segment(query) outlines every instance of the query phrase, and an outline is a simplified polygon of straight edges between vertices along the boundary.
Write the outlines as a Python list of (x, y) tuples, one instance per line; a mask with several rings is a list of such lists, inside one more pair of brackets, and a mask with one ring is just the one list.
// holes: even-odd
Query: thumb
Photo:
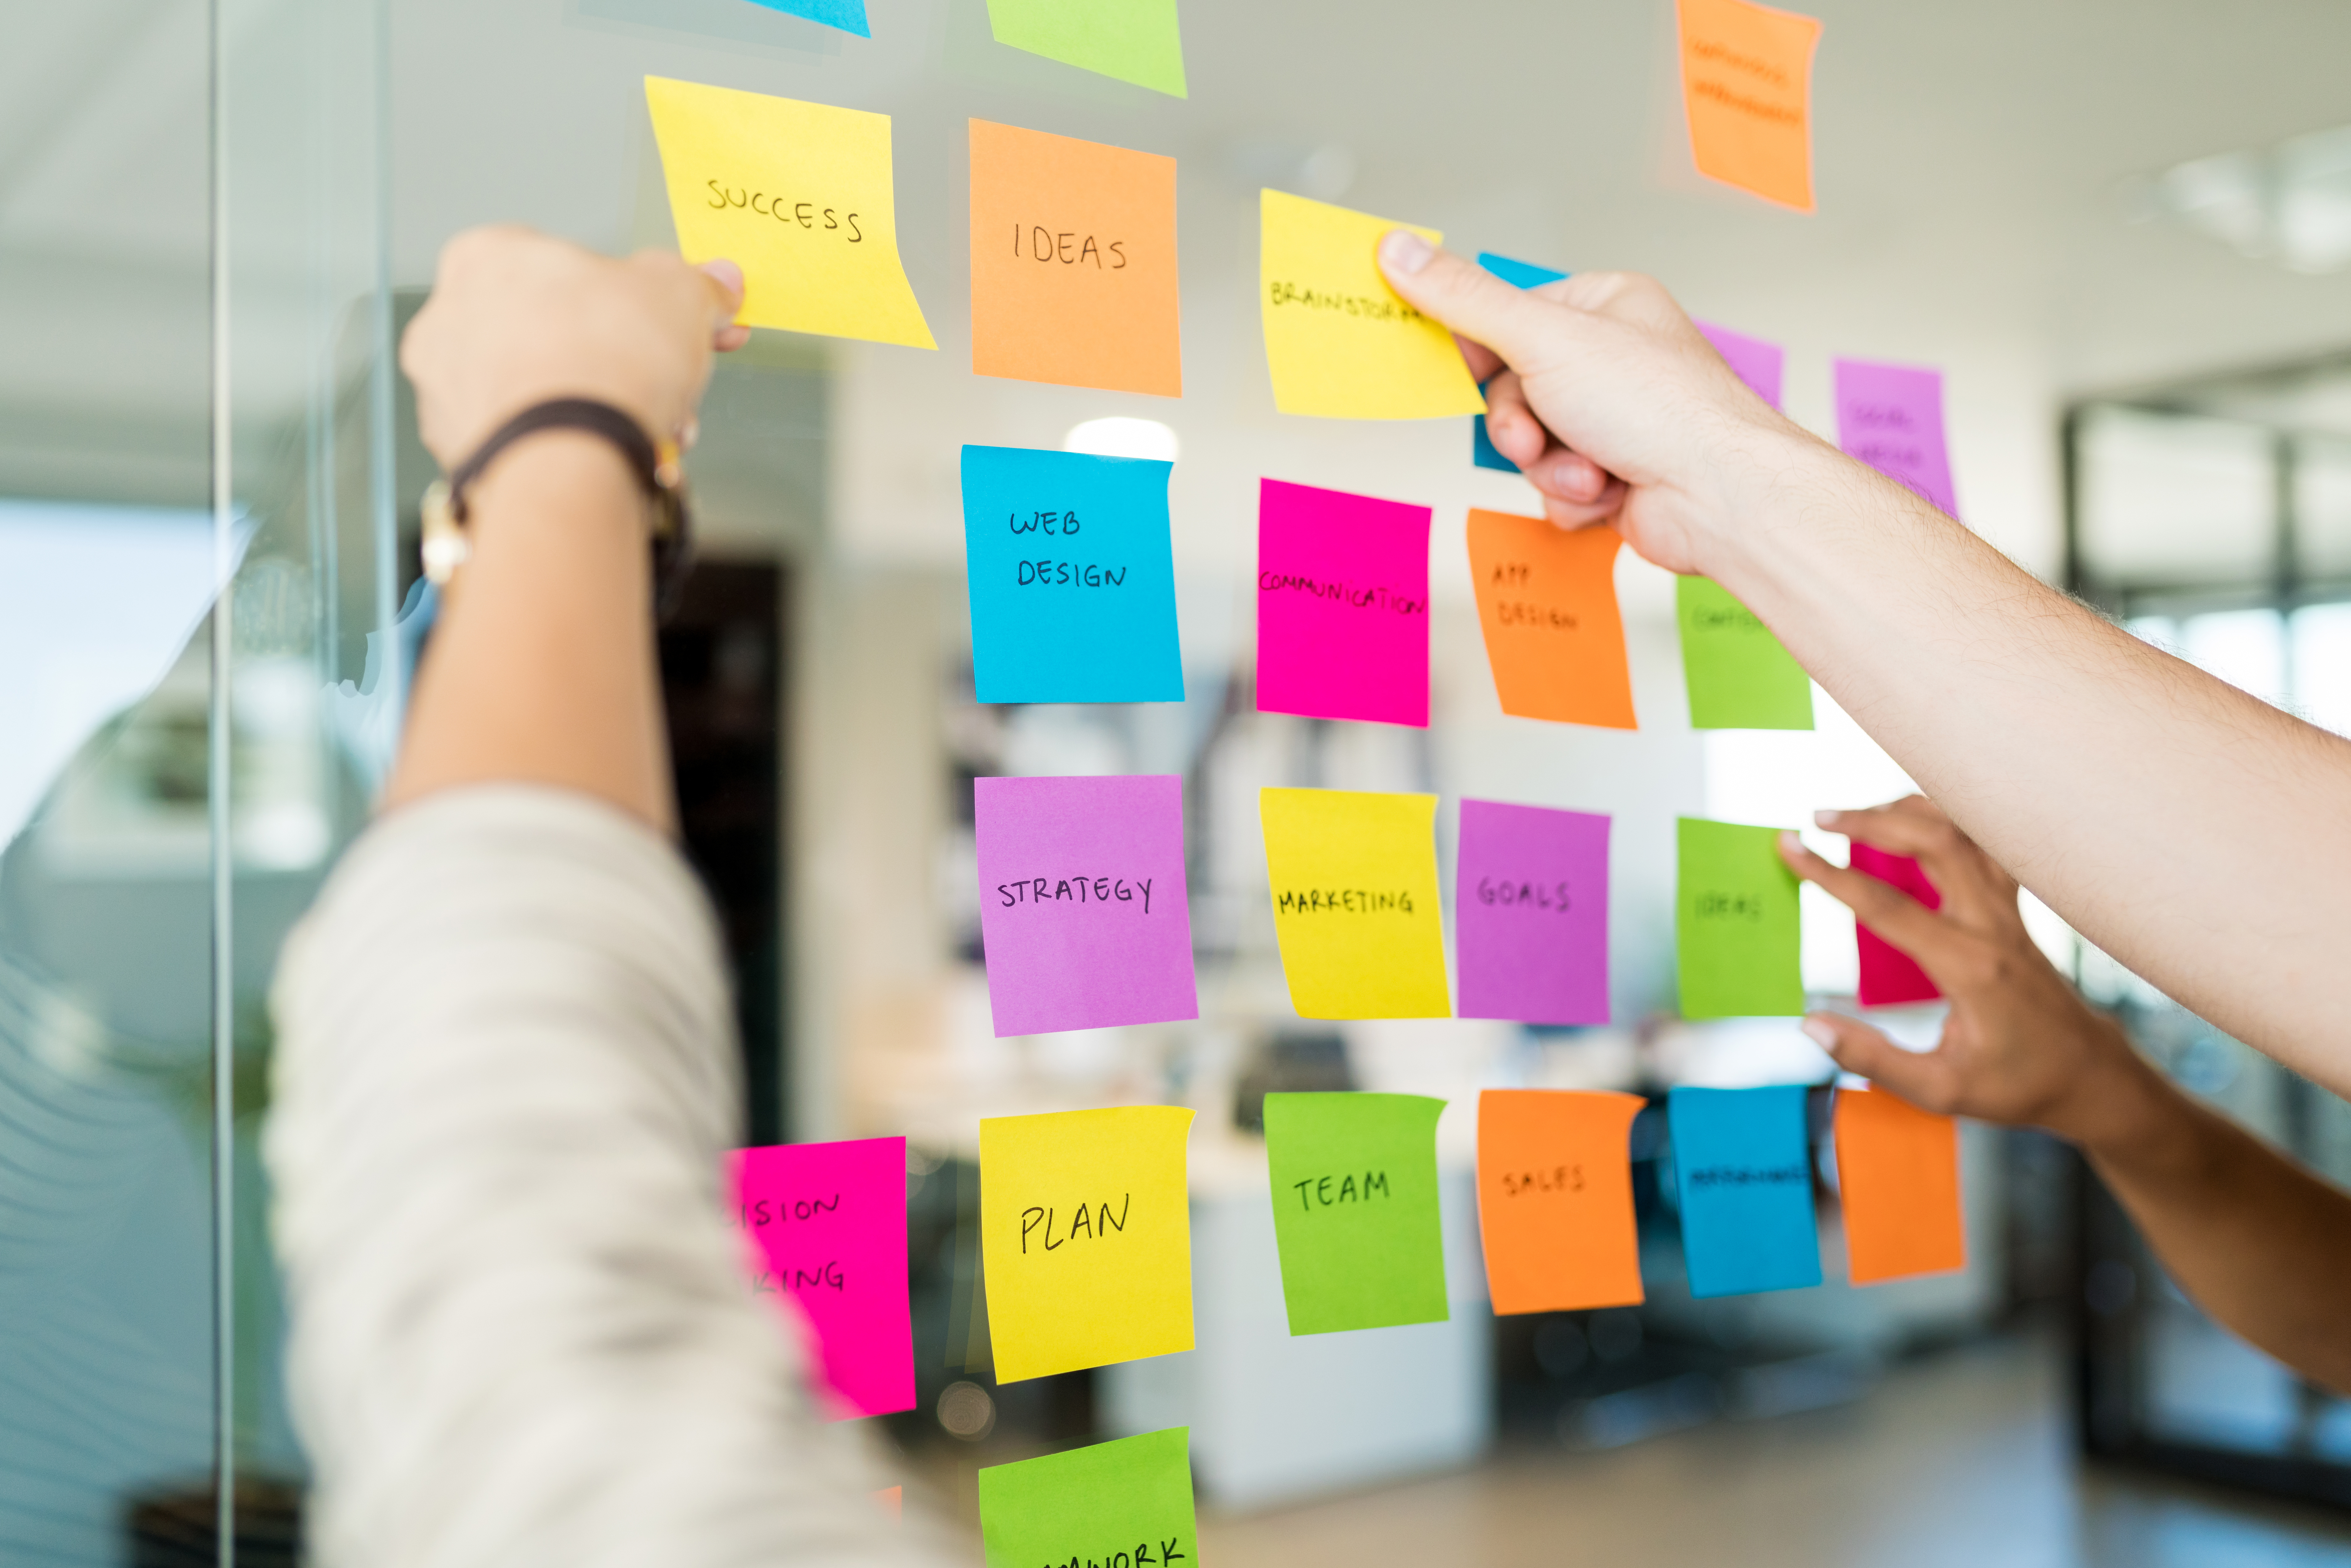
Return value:
[(1918, 1108), (1940, 1114), (1950, 1113), (1958, 1090), (1948, 1064), (1936, 1053), (1917, 1053), (1901, 1049), (1882, 1032), (1855, 1019), (1834, 1013), (1812, 1013), (1801, 1023), (1802, 1031), (1823, 1047), (1842, 1069), (1865, 1078)]
[(1408, 228), (1391, 229), (1381, 240), (1377, 259), (1387, 283), (1406, 302), (1455, 333), (1494, 350), (1512, 368), (1525, 374), (1567, 312), (1562, 306), (1518, 288), (1469, 262), (1438, 247)]

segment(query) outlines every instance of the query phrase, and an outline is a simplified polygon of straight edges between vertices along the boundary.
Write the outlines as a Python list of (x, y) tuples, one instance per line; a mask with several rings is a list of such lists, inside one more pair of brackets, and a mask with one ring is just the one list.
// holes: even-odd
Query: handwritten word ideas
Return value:
[(1543, 519), (1473, 508), (1468, 516), (1468, 549), (1486, 650), (1503, 712), (1514, 716), (1623, 729), (1636, 728), (1624, 628), (1614, 575), (1622, 537), (1606, 528), (1563, 530)]
[(1709, 579), (1684, 575), (1676, 580), (1677, 622), (1692, 728), (1812, 729), (1813, 721), (1811, 680), (1761, 620)]
[(1456, 873), (1455, 935), (1460, 1016), (1554, 1025), (1602, 1024), (1610, 1021), (1607, 918), (1610, 820), (1607, 816), (1464, 799), (1461, 804)]
[(1434, 845), (1435, 796), (1265, 788), (1259, 795), (1277, 937), (1292, 1005), (1302, 1017), (1324, 1019), (1443, 1017), (1449, 1013)]
[(1695, 163), (1701, 173), (1799, 212), (1814, 211), (1810, 131), (1810, 74), (1822, 26), (1817, 19), (1743, 0), (1677, 0), (1685, 109)]
[(1692, 1295), (1704, 1297), (1811, 1286), (1821, 1282), (1802, 1084), (1738, 1090), (1676, 1087), (1668, 1096), (1672, 1158), (1677, 1184), (1684, 1248)]
[(1426, 727), (1428, 716), (1428, 545), (1431, 508), (1265, 478), (1259, 485), (1257, 701), (1260, 711)]
[(1680, 1008), (1684, 1017), (1694, 1019), (1731, 1016), (1791, 1016), (1803, 1012), (1797, 881), (1776, 852), (1777, 829), (1683, 818), (1677, 821), (1678, 862), (1676, 925)]
[(1435, 1143), (1443, 1101), (1415, 1095), (1351, 1092), (1312, 1093), (1271, 1092), (1264, 1098), (1265, 1137), (1289, 1329), (1295, 1335), (1439, 1321), (1448, 1317)]
[(1845, 453), (1907, 487), (1948, 515), (1958, 516), (1947, 447), (1940, 374), (1938, 371), (1839, 358), (1833, 366), (1840, 446)]
[(983, 1468), (977, 1477), (987, 1568), (1196, 1568), (1198, 1549), (1186, 1428), (1176, 1427), (1084, 1447), (1032, 1459)]
[(1630, 1128), (1646, 1103), (1635, 1094), (1538, 1090), (1487, 1090), (1479, 1093), (1478, 1165), (1480, 1224), (1489, 1290), (1497, 1313), (1577, 1310), (1637, 1303), (1643, 1300), (1629, 1153)]

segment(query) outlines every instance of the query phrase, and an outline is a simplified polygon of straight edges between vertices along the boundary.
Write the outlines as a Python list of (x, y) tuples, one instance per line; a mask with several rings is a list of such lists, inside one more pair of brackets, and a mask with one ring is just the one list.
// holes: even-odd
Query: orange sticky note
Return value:
[(1966, 1249), (1960, 1199), (1956, 1121), (1919, 1110), (1886, 1091), (1840, 1089), (1835, 1097), (1834, 1140), (1851, 1282), (1860, 1284), (1965, 1268)]
[(1645, 1102), (1640, 1095), (1599, 1092), (1488, 1090), (1479, 1093), (1478, 1183), (1482, 1239), (1493, 1309), (1502, 1314), (1574, 1310), (1638, 1303), (1645, 1298), (1639, 1270), (1629, 1151), (1629, 1130)]
[(969, 121), (973, 369), (977, 373), (1050, 383), (1181, 396), (1175, 159), (974, 119)]
[(1636, 729), (1623, 624), (1613, 578), (1621, 537), (1608, 528), (1563, 530), (1541, 518), (1472, 509), (1468, 519), (1468, 553), (1486, 647), (1503, 711), (1518, 716), (1625, 729)]
[(894, 1518), (903, 1515), (903, 1486), (893, 1486), (875, 1491), (872, 1494), (885, 1511)]
[(1701, 173), (1799, 211), (1813, 212), (1810, 125), (1810, 71), (1823, 26), (1818, 19), (1742, 0), (1677, 0), (1685, 108), (1696, 165)]

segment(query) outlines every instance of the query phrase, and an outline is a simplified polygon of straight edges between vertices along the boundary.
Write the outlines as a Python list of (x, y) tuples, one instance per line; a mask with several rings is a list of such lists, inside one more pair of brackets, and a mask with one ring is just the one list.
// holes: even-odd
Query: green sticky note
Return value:
[(1084, 1564), (1194, 1568), (1199, 1563), (1186, 1427), (1175, 1427), (978, 1470), (977, 1484), (986, 1562), (989, 1568), (1084, 1568)]
[(1445, 1102), (1426, 1096), (1353, 1092), (1277, 1092), (1264, 1096), (1264, 1124), (1279, 1252), (1290, 1333), (1297, 1335), (1441, 1321), (1448, 1318), (1434, 1134)]
[(1676, 921), (1681, 1012), (1686, 1019), (1793, 1015), (1803, 1012), (1798, 883), (1776, 852), (1777, 829), (1684, 818), (1678, 820), (1678, 882)]
[(1677, 578), (1677, 605), (1691, 722), (1693, 728), (1811, 729), (1814, 727), (1810, 678), (1765, 625), (1733, 597), (1710, 580), (1692, 575)]
[(1176, 0), (987, 0), (992, 34), (998, 42), (1179, 98), (1187, 97)]

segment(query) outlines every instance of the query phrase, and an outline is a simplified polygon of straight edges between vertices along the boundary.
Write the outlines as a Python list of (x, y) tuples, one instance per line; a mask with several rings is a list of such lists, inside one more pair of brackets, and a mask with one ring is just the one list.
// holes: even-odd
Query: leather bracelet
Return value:
[(424, 573), (436, 585), (444, 584), (472, 554), (465, 526), (468, 519), (468, 491), (493, 461), (516, 441), (548, 429), (577, 430), (601, 437), (616, 448), (652, 503), (654, 514), (651, 538), (654, 604), (657, 614), (666, 616), (674, 607), (677, 592), (692, 563), (691, 516), (677, 443), (653, 441), (635, 419), (611, 404), (587, 398), (558, 398), (530, 406), (501, 425), (445, 478), (429, 486), (422, 504), (422, 552)]

